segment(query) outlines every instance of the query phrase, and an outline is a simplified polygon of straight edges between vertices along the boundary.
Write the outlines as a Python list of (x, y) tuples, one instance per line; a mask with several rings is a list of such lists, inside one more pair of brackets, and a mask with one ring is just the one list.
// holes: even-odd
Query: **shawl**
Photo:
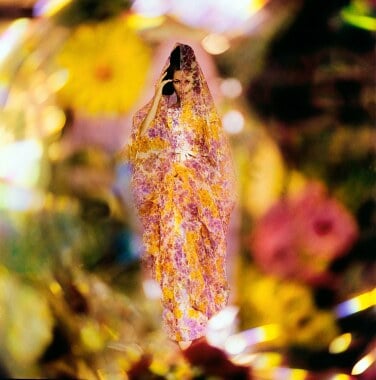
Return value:
[[(228, 224), (230, 214), (233, 208), (235, 200), (235, 180), (233, 162), (228, 138), (222, 128), (221, 121), (204, 75), (198, 63), (193, 50), (190, 46), (178, 43), (173, 48), (180, 47), (180, 70), (191, 73), (193, 78), (193, 88), (194, 96), (187, 100), (181, 98), (181, 106), (182, 110), (179, 122), (193, 125), (199, 123), (203, 134), (202, 154), (207, 157), (216, 170), (217, 175), (211, 179), (213, 186), (220, 187), (220, 195), (224, 221)], [(126, 157), (136, 172), (137, 166), (142, 164), (138, 158), (138, 153), (142, 153), (144, 158), (146, 154), (169, 148), (166, 142), (168, 131), (162, 132), (167, 129), (167, 116), (169, 104), (173, 96), (162, 95), (156, 115), (150, 126), (150, 131), (148, 135), (140, 136), (139, 129), (153, 103), (154, 97), (134, 115), (133, 119), (130, 139), (126, 151)], [(163, 67), (159, 79), (165, 76), (166, 71), (170, 65), (170, 57)], [(158, 136), (153, 131), (162, 131)]]
[[(191, 47), (177, 43), (173, 52), (179, 51), (177, 67), (184, 73), (180, 88), (185, 85), (185, 74), (189, 74), (190, 93), (182, 91), (179, 106), (171, 104), (172, 96), (161, 96), (155, 117), (146, 130), (140, 133), (140, 126), (153, 105), (154, 98), (134, 115), (128, 156), (132, 169), (132, 188), (136, 207), (144, 228), (143, 239), (145, 250), (143, 260), (162, 290), (163, 318), (166, 330), (170, 338), (177, 341), (196, 339), (205, 334), (208, 319), (226, 306), (229, 292), (225, 271), (226, 234), (234, 201), (234, 180), (229, 146), (207, 84)], [(170, 56), (162, 71), (160, 81), (172, 60)], [(179, 153), (189, 152), (193, 154), (186, 156)]]

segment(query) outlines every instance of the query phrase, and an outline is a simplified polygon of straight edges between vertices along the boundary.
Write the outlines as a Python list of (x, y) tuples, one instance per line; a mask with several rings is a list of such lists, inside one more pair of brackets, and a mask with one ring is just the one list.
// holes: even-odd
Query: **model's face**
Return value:
[(173, 85), (176, 92), (179, 98), (190, 96), (192, 92), (193, 86), (193, 78), (191, 73), (186, 71), (179, 70), (174, 72), (173, 79)]

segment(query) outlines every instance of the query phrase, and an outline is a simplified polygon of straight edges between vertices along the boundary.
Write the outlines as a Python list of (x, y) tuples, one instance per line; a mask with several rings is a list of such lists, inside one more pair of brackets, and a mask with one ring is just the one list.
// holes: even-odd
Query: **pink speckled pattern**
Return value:
[[(135, 202), (144, 230), (143, 240), (145, 249), (143, 260), (162, 289), (163, 318), (165, 329), (169, 337), (177, 342), (197, 339), (205, 334), (208, 319), (226, 305), (228, 298), (228, 285), (225, 272), (226, 236), (230, 215), (234, 202), (234, 182), (232, 162), (229, 147), (207, 85), (192, 49), (186, 45), (179, 45), (181, 50), (181, 68), (193, 74), (193, 92), (180, 101), (180, 105), (169, 105), (170, 101), (168, 96), (162, 96), (156, 116), (150, 127), (143, 135), (139, 135), (139, 127), (149, 111), (152, 101), (138, 111), (134, 117), (131, 140), (128, 146), (128, 156), (132, 166), (132, 186)], [(167, 61), (161, 76), (168, 65)]]

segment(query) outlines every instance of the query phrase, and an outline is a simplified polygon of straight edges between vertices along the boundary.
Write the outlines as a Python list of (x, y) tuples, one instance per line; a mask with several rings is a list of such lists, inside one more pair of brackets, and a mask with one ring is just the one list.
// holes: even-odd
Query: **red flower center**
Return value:
[(95, 67), (94, 74), (97, 79), (104, 82), (107, 81), (109, 81), (113, 76), (113, 72), (111, 67), (107, 64), (100, 64)]
[(322, 219), (314, 222), (313, 226), (314, 230), (319, 236), (326, 235), (331, 231), (333, 226), (332, 221), (326, 219)]

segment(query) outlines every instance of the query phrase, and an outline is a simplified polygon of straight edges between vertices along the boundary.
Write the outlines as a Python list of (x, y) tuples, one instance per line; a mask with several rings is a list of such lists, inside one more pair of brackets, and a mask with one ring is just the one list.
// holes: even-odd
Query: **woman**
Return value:
[(128, 146), (128, 156), (132, 166), (132, 185), (135, 201), (144, 229), (143, 239), (145, 248), (144, 261), (161, 287), (164, 323), (168, 336), (179, 343), (182, 348), (204, 335), (208, 319), (226, 305), (228, 297), (228, 288), (225, 271), (226, 234), (233, 203), (232, 169), (229, 151), (209, 89), (191, 47), (178, 43), (171, 54), (157, 83), (154, 98), (134, 115), (131, 140)]

